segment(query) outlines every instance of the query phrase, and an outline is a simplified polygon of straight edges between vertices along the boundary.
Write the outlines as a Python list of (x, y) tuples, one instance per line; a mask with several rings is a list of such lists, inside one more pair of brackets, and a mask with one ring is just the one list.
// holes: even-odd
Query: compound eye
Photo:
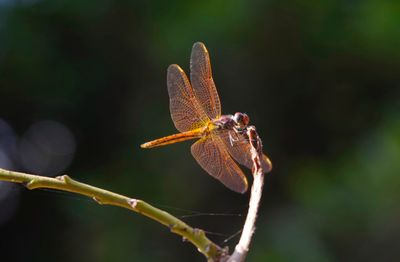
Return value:
[(241, 113), (235, 113), (233, 117), (234, 120), (236, 124), (240, 124), (242, 120), (242, 118)]
[(247, 114), (243, 113), (242, 116), (243, 117), (242, 121), (245, 126), (247, 126), (248, 125), (250, 120)]
[(238, 126), (243, 127), (247, 126), (249, 122), (249, 116), (248, 118), (247, 114), (238, 112), (234, 114), (234, 120)]

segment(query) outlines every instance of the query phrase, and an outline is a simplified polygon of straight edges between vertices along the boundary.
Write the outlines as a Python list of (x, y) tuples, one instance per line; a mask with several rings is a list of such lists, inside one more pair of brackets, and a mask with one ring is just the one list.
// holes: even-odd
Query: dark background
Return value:
[[(138, 146), (145, 141), (176, 132), (169, 115), (166, 82), (166, 70), (169, 64), (177, 63), (187, 72), (192, 44), (197, 41), (205, 42), (211, 56), (214, 78), (222, 101), (223, 113), (246, 112), (257, 127), (274, 167), (267, 179), (255, 237), (248, 261), (398, 261), (400, 257), (400, 24), (400, 4), (396, 0), (336, 1), (174, 1), (141, 1), (1, 0), (0, 5), (0, 167), (52, 176), (66, 173), (83, 182), (147, 201), (178, 216), (201, 212), (209, 215), (182, 218), (190, 224), (211, 232), (209, 236), (219, 244), (242, 227), (249, 194), (240, 195), (230, 191), (205, 173), (190, 155), (190, 142), (143, 151)], [(194, 247), (152, 220), (119, 208), (98, 205), (84, 197), (44, 190), (29, 191), (21, 186), (2, 182), (0, 188), (0, 260), (8, 261), (205, 261)], [(227, 243), (233, 250), (237, 237)]]

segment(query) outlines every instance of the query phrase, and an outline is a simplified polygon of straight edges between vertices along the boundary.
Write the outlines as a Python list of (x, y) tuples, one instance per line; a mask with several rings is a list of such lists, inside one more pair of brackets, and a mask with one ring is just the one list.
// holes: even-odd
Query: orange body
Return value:
[(167, 145), (192, 139), (201, 138), (204, 134), (204, 132), (202, 128), (198, 128), (200, 129), (197, 129), (181, 133), (174, 134), (147, 142), (141, 145), (141, 148), (152, 148), (154, 147)]

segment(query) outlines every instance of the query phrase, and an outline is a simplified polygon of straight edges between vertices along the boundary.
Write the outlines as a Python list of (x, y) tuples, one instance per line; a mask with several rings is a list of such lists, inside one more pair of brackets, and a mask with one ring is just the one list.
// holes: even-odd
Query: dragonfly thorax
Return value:
[(213, 121), (213, 124), (219, 129), (223, 129), (234, 130), (239, 133), (242, 133), (243, 129), (244, 131), (248, 125), (249, 121), (249, 117), (244, 113), (243, 113), (238, 112), (233, 115), (223, 115), (218, 119)]

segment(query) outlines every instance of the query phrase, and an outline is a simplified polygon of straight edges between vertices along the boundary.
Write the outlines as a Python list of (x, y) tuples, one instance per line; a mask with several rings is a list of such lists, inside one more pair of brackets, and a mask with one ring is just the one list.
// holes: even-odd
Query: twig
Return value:
[(197, 247), (199, 251), (206, 257), (208, 261), (217, 261), (240, 262), (244, 261), (247, 255), (249, 248), (255, 229), (255, 223), (262, 194), (264, 178), (264, 172), (269, 171), (270, 165), (267, 170), (263, 170), (262, 159), (263, 158), (262, 147), (262, 143), (256, 131), (254, 126), (249, 126), (246, 130), (246, 134), (249, 140), (251, 147), (251, 153), (253, 164), (252, 172), (254, 177), (249, 204), (249, 209), (239, 242), (236, 246), (235, 250), (231, 256), (227, 255), (227, 250), (220, 247), (207, 238), (203, 230), (191, 227), (179, 219), (164, 211), (154, 207), (147, 203), (141, 200), (131, 198), (73, 180), (69, 176), (65, 175), (54, 178), (28, 174), (6, 170), (0, 168), (0, 181), (5, 181), (24, 184), (29, 189), (48, 188), (75, 193), (87, 196), (91, 198), (101, 205), (112, 205), (128, 209), (148, 217), (168, 227), (174, 233), (179, 235)]
[(247, 255), (249, 248), (255, 229), (255, 224), (257, 216), (259, 206), (261, 198), (264, 181), (264, 172), (268, 172), (271, 167), (271, 163), (269, 163), (269, 170), (263, 170), (263, 167), (261, 159), (263, 158), (262, 147), (262, 143), (260, 138), (258, 135), (254, 126), (249, 126), (246, 131), (247, 136), (249, 140), (251, 147), (251, 152), (253, 164), (252, 172), (254, 177), (249, 204), (249, 208), (241, 236), (239, 241), (235, 248), (235, 250), (232, 254), (227, 261), (230, 262), (240, 262), (244, 261)]
[(40, 176), (0, 169), (0, 180), (5, 181), (24, 184), (29, 189), (48, 188), (75, 193), (87, 196), (91, 198), (101, 205), (112, 205), (128, 209), (150, 218), (168, 227), (172, 232), (181, 236), (186, 240), (190, 242), (197, 247), (199, 251), (210, 261), (219, 261), (220, 258), (226, 255), (226, 250), (221, 248), (206, 237), (205, 233), (202, 229), (193, 228), (170, 214), (164, 211), (154, 207), (147, 203), (141, 200), (131, 198), (73, 180), (69, 176), (65, 175), (55, 178)]

